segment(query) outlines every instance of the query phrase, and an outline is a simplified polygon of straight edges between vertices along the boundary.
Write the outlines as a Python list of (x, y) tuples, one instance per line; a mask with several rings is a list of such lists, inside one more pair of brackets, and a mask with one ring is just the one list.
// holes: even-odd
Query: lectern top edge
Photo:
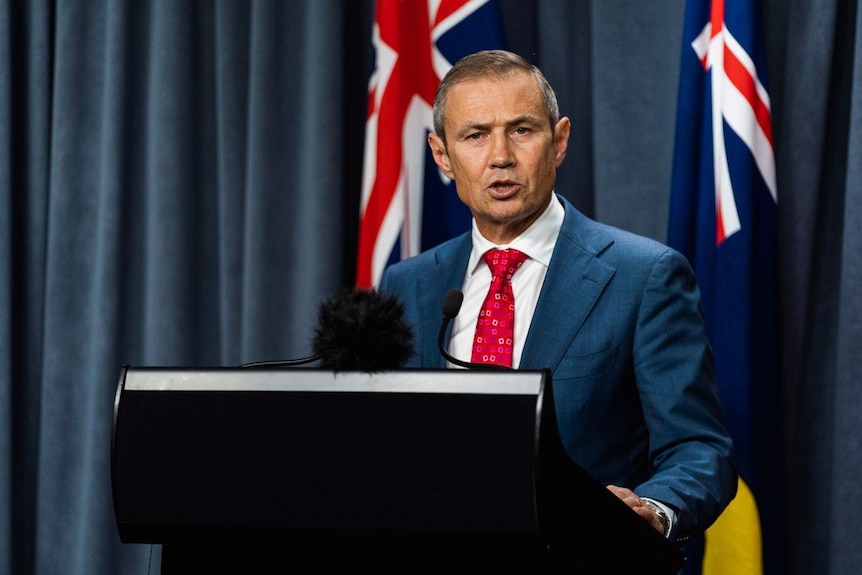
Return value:
[(126, 391), (261, 391), (284, 392), (431, 393), (515, 395), (538, 396), (547, 375), (545, 371), (520, 370), (504, 371), (471, 371), (470, 377), (453, 379), (442, 376), (453, 370), (403, 370), (379, 372), (337, 371), (304, 368), (288, 370), (292, 377), (285, 377), (286, 369), (199, 368), (145, 367), (126, 367), (123, 386)]

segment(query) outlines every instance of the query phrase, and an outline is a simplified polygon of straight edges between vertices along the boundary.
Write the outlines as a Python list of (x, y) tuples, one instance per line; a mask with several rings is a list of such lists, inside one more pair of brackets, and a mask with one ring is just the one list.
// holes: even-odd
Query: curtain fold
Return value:
[[(0, 500), (9, 505), (15, 499), (12, 489), (13, 431), (12, 427), (13, 397), (11, 384), (12, 378), (12, 345), (13, 322), (11, 316), (11, 304), (13, 300), (11, 259), (12, 249), (11, 235), (12, 231), (12, 180), (11, 167), (9, 161), (0, 161), (0, 461), (8, 462), (0, 467)], [(0, 154), (9, 158), (12, 145), (11, 74), (11, 42), (0, 44)], [(13, 540), (11, 535), (12, 531), (14, 508), (0, 514), (0, 572), (11, 572)], [(9, 3), (1, 3), (0, 8), (0, 37), (11, 38), (11, 16)]]
[(54, 10), (50, 1), (23, 3), (4, 0), (0, 5), (5, 30), (0, 67), (3, 72), (0, 80), (4, 127), (0, 152), (0, 174), (4, 174), (0, 193), (5, 209), (0, 220), (0, 258), (3, 282), (0, 318), (9, 335), (0, 339), (0, 392), (3, 396), (2, 419), (3, 438), (0, 443), (9, 449), (0, 460), (0, 492), (4, 498), (2, 525), (10, 527), (3, 530), (1, 548), (9, 550), (0, 555), (0, 568), (9, 573), (28, 572), (35, 557), (37, 489), (35, 483), (39, 442), (43, 339), (42, 320), (44, 310), (45, 260), (47, 228), (48, 176), (51, 110), (50, 105), (53, 82)]
[(794, 505), (788, 505), (787, 551), (788, 565), (798, 573), (845, 574), (850, 564), (858, 564), (861, 552), (843, 544), (856, 528), (847, 524), (851, 500), (848, 484), (860, 465), (850, 445), (859, 443), (859, 434), (847, 425), (856, 420), (858, 380), (851, 380), (852, 367), (845, 350), (860, 345), (858, 326), (851, 328), (846, 319), (859, 313), (859, 288), (846, 280), (860, 269), (858, 239), (854, 241), (856, 222), (848, 217), (858, 209), (859, 180), (852, 175), (858, 173), (859, 133), (850, 120), (859, 116), (859, 93), (862, 83), (858, 70), (860, 29), (856, 1), (832, 0), (818, 3), (794, 2), (788, 7), (773, 5), (772, 12), (786, 23), (779, 108), (777, 170), (779, 194), (779, 222), (783, 384), (785, 391), (785, 436), (787, 492)]
[[(862, 508), (862, 499), (858, 487), (858, 479), (862, 473), (862, 452), (859, 448), (862, 425), (862, 374), (858, 359), (862, 330), (862, 235), (859, 223), (862, 216), (862, 97), (862, 19), (857, 2), (847, 2), (839, 16), (840, 24), (837, 32), (844, 62), (836, 87), (840, 129), (836, 130), (841, 138), (847, 138), (840, 179), (835, 186), (839, 196), (834, 212), (837, 237), (827, 249), (834, 251), (836, 284), (834, 306), (834, 349), (825, 352), (835, 356), (834, 400), (831, 416), (825, 421), (833, 421), (833, 444), (830, 481), (824, 490), (832, 496), (829, 514), (830, 532), (822, 551), (829, 558), (829, 573), (848, 573), (858, 569), (862, 558), (862, 551), (855, 545), (848, 545), (847, 533), (859, 537), (858, 510)], [(823, 382), (825, 378), (817, 377), (812, 382)]]
[(245, 242), (237, 242), (237, 238), (244, 238), (246, 225), (245, 208), (247, 199), (246, 188), (248, 157), (247, 151), (249, 105), (250, 41), (252, 31), (251, 4), (222, 1), (215, 3), (213, 51), (214, 56), (215, 126), (214, 173), (217, 198), (216, 242), (218, 262), (218, 346), (219, 358), (229, 364), (241, 364), (246, 349), (243, 337), (243, 314), (246, 307), (243, 297), (244, 260), (242, 247)]

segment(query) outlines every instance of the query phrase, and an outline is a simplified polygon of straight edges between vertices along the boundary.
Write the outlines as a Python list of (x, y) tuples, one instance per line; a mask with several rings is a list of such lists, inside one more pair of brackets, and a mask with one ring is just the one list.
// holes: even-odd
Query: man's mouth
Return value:
[(492, 183), (488, 188), (491, 195), (497, 200), (507, 199), (515, 195), (520, 188), (519, 184), (512, 181), (506, 180), (504, 181), (497, 181)]

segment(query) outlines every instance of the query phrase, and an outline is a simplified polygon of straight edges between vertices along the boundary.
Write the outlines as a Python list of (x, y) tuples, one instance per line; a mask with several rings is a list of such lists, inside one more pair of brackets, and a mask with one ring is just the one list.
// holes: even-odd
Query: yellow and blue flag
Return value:
[(783, 573), (783, 470), (780, 409), (781, 403), (777, 332), (777, 197), (771, 105), (766, 86), (761, 7), (757, 0), (688, 0), (682, 50), (668, 238), (668, 243), (688, 257), (697, 275), (709, 339), (714, 351), (716, 382), (734, 442), (741, 487), (735, 500), (706, 534), (702, 557), (690, 557), (685, 572), (712, 575), (775, 575)]

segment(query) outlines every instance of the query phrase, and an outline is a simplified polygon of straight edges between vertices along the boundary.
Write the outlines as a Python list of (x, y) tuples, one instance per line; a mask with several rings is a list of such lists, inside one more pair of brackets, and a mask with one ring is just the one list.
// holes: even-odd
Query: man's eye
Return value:
[(514, 133), (518, 135), (523, 135), (528, 134), (530, 130), (528, 128), (524, 127), (518, 127), (513, 130), (513, 134)]

